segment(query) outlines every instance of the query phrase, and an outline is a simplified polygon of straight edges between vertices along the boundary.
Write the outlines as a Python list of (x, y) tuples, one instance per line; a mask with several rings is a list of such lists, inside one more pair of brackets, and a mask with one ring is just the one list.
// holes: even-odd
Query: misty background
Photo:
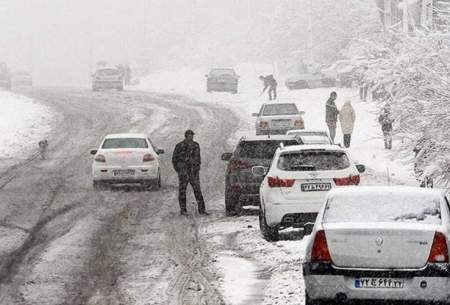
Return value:
[(6, 62), (13, 71), (31, 71), (36, 85), (88, 85), (97, 61), (104, 60), (113, 65), (122, 63), (130, 65), (135, 73), (140, 74), (157, 70), (171, 70), (183, 67), (192, 67), (208, 69), (213, 66), (232, 66), (242, 62), (253, 62), (273, 64), (281, 71), (294, 71), (296, 65), (307, 58), (307, 27), (310, 20), (313, 28), (313, 59), (319, 63), (330, 63), (340, 57), (340, 52), (358, 32), (364, 29), (364, 25), (378, 17), (373, 1), (344, 0), (175, 0), (0, 0), (0, 62)]

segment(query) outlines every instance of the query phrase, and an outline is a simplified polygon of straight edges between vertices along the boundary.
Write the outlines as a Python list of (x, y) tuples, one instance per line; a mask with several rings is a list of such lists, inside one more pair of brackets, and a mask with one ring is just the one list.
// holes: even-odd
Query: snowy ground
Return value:
[(0, 91), (0, 102), (2, 111), (0, 113), (0, 165), (5, 163), (10, 165), (13, 159), (16, 161), (27, 157), (31, 154), (37, 152), (37, 144), (39, 140), (43, 139), (50, 130), (55, 118), (54, 113), (48, 108), (36, 103), (30, 98), (9, 92), (4, 91)]
[[(242, 217), (213, 219), (203, 224), (202, 235), (215, 254), (214, 267), (219, 274), (218, 289), (223, 292), (227, 304), (301, 304), (304, 297), (301, 269), (301, 263), (307, 238), (297, 231), (285, 233), (282, 241), (271, 243), (265, 242), (260, 235), (257, 217), (252, 214)], [(350, 152), (354, 160), (368, 167), (368, 172), (362, 178), (362, 184), (381, 184), (394, 183), (415, 185), (410, 159), (402, 160), (394, 160), (389, 152), (384, 149), (380, 127), (377, 122), (378, 110), (373, 103), (360, 101), (357, 90), (336, 88), (290, 91), (285, 88), (280, 77), (279, 82), (279, 101), (295, 101), (299, 109), (305, 111), (305, 124), (307, 129), (326, 129), (325, 118), (325, 103), (331, 91), (338, 91), (337, 105), (339, 109), (347, 98), (351, 100), (356, 112), (356, 120)], [(235, 145), (241, 135), (254, 134), (254, 119), (250, 114), (258, 111), (261, 104), (267, 100), (267, 96), (258, 97), (262, 86), (258, 79), (258, 75), (272, 73), (271, 66), (243, 64), (235, 68), (240, 77), (239, 93), (235, 95), (226, 93), (206, 93), (204, 71), (193, 71), (185, 70), (170, 72), (156, 73), (141, 81), (137, 89), (146, 91), (181, 94), (201, 102), (218, 104), (230, 108), (241, 117), (241, 128), (230, 141)], [(209, 207), (216, 209), (223, 208), (223, 202), (212, 202)], [(341, 143), (342, 135), (338, 125), (336, 141)]]

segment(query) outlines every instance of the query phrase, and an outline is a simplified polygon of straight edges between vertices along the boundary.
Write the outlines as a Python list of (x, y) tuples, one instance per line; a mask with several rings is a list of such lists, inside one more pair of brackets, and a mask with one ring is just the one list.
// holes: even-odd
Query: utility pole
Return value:
[(409, 27), (408, 4), (408, 0), (403, 0), (403, 23), (403, 31), (407, 36), (409, 31)]

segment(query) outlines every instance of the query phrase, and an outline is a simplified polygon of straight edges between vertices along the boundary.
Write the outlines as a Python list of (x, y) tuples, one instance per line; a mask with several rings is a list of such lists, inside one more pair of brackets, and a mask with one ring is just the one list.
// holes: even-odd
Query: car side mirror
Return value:
[(157, 149), (156, 152), (158, 155), (163, 154), (165, 153), (164, 149)]
[(268, 170), (268, 168), (263, 166), (256, 166), (252, 167), (252, 172), (253, 176), (259, 177), (263, 177), (267, 174)]
[(305, 111), (299, 111), (300, 116), (301, 115), (305, 115)]
[(356, 167), (359, 173), (364, 173), (366, 169), (365, 166), (366, 165), (358, 164), (357, 163)]
[(232, 153), (223, 153), (221, 157), (221, 160), (226, 161), (227, 161), (231, 160), (232, 156)]
[(91, 150), (90, 153), (92, 155), (96, 155), (98, 151), (99, 150)]
[(258, 117), (260, 115), (257, 113), (252, 113), (253, 118), (254, 117)]

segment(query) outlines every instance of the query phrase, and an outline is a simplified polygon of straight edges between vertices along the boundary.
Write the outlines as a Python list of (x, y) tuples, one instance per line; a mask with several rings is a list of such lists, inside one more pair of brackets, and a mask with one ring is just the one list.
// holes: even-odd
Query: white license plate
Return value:
[(301, 191), (307, 192), (316, 191), (327, 191), (331, 190), (331, 183), (308, 183), (304, 184), (301, 184)]
[(404, 288), (404, 280), (400, 279), (386, 278), (355, 278), (355, 288), (363, 288), (384, 289), (400, 289)]
[(135, 170), (131, 169), (125, 169), (121, 170), (113, 170), (113, 175), (116, 176), (133, 176), (135, 174)]
[(273, 127), (276, 128), (289, 128), (291, 126), (291, 122), (289, 121), (274, 121), (273, 123)]

